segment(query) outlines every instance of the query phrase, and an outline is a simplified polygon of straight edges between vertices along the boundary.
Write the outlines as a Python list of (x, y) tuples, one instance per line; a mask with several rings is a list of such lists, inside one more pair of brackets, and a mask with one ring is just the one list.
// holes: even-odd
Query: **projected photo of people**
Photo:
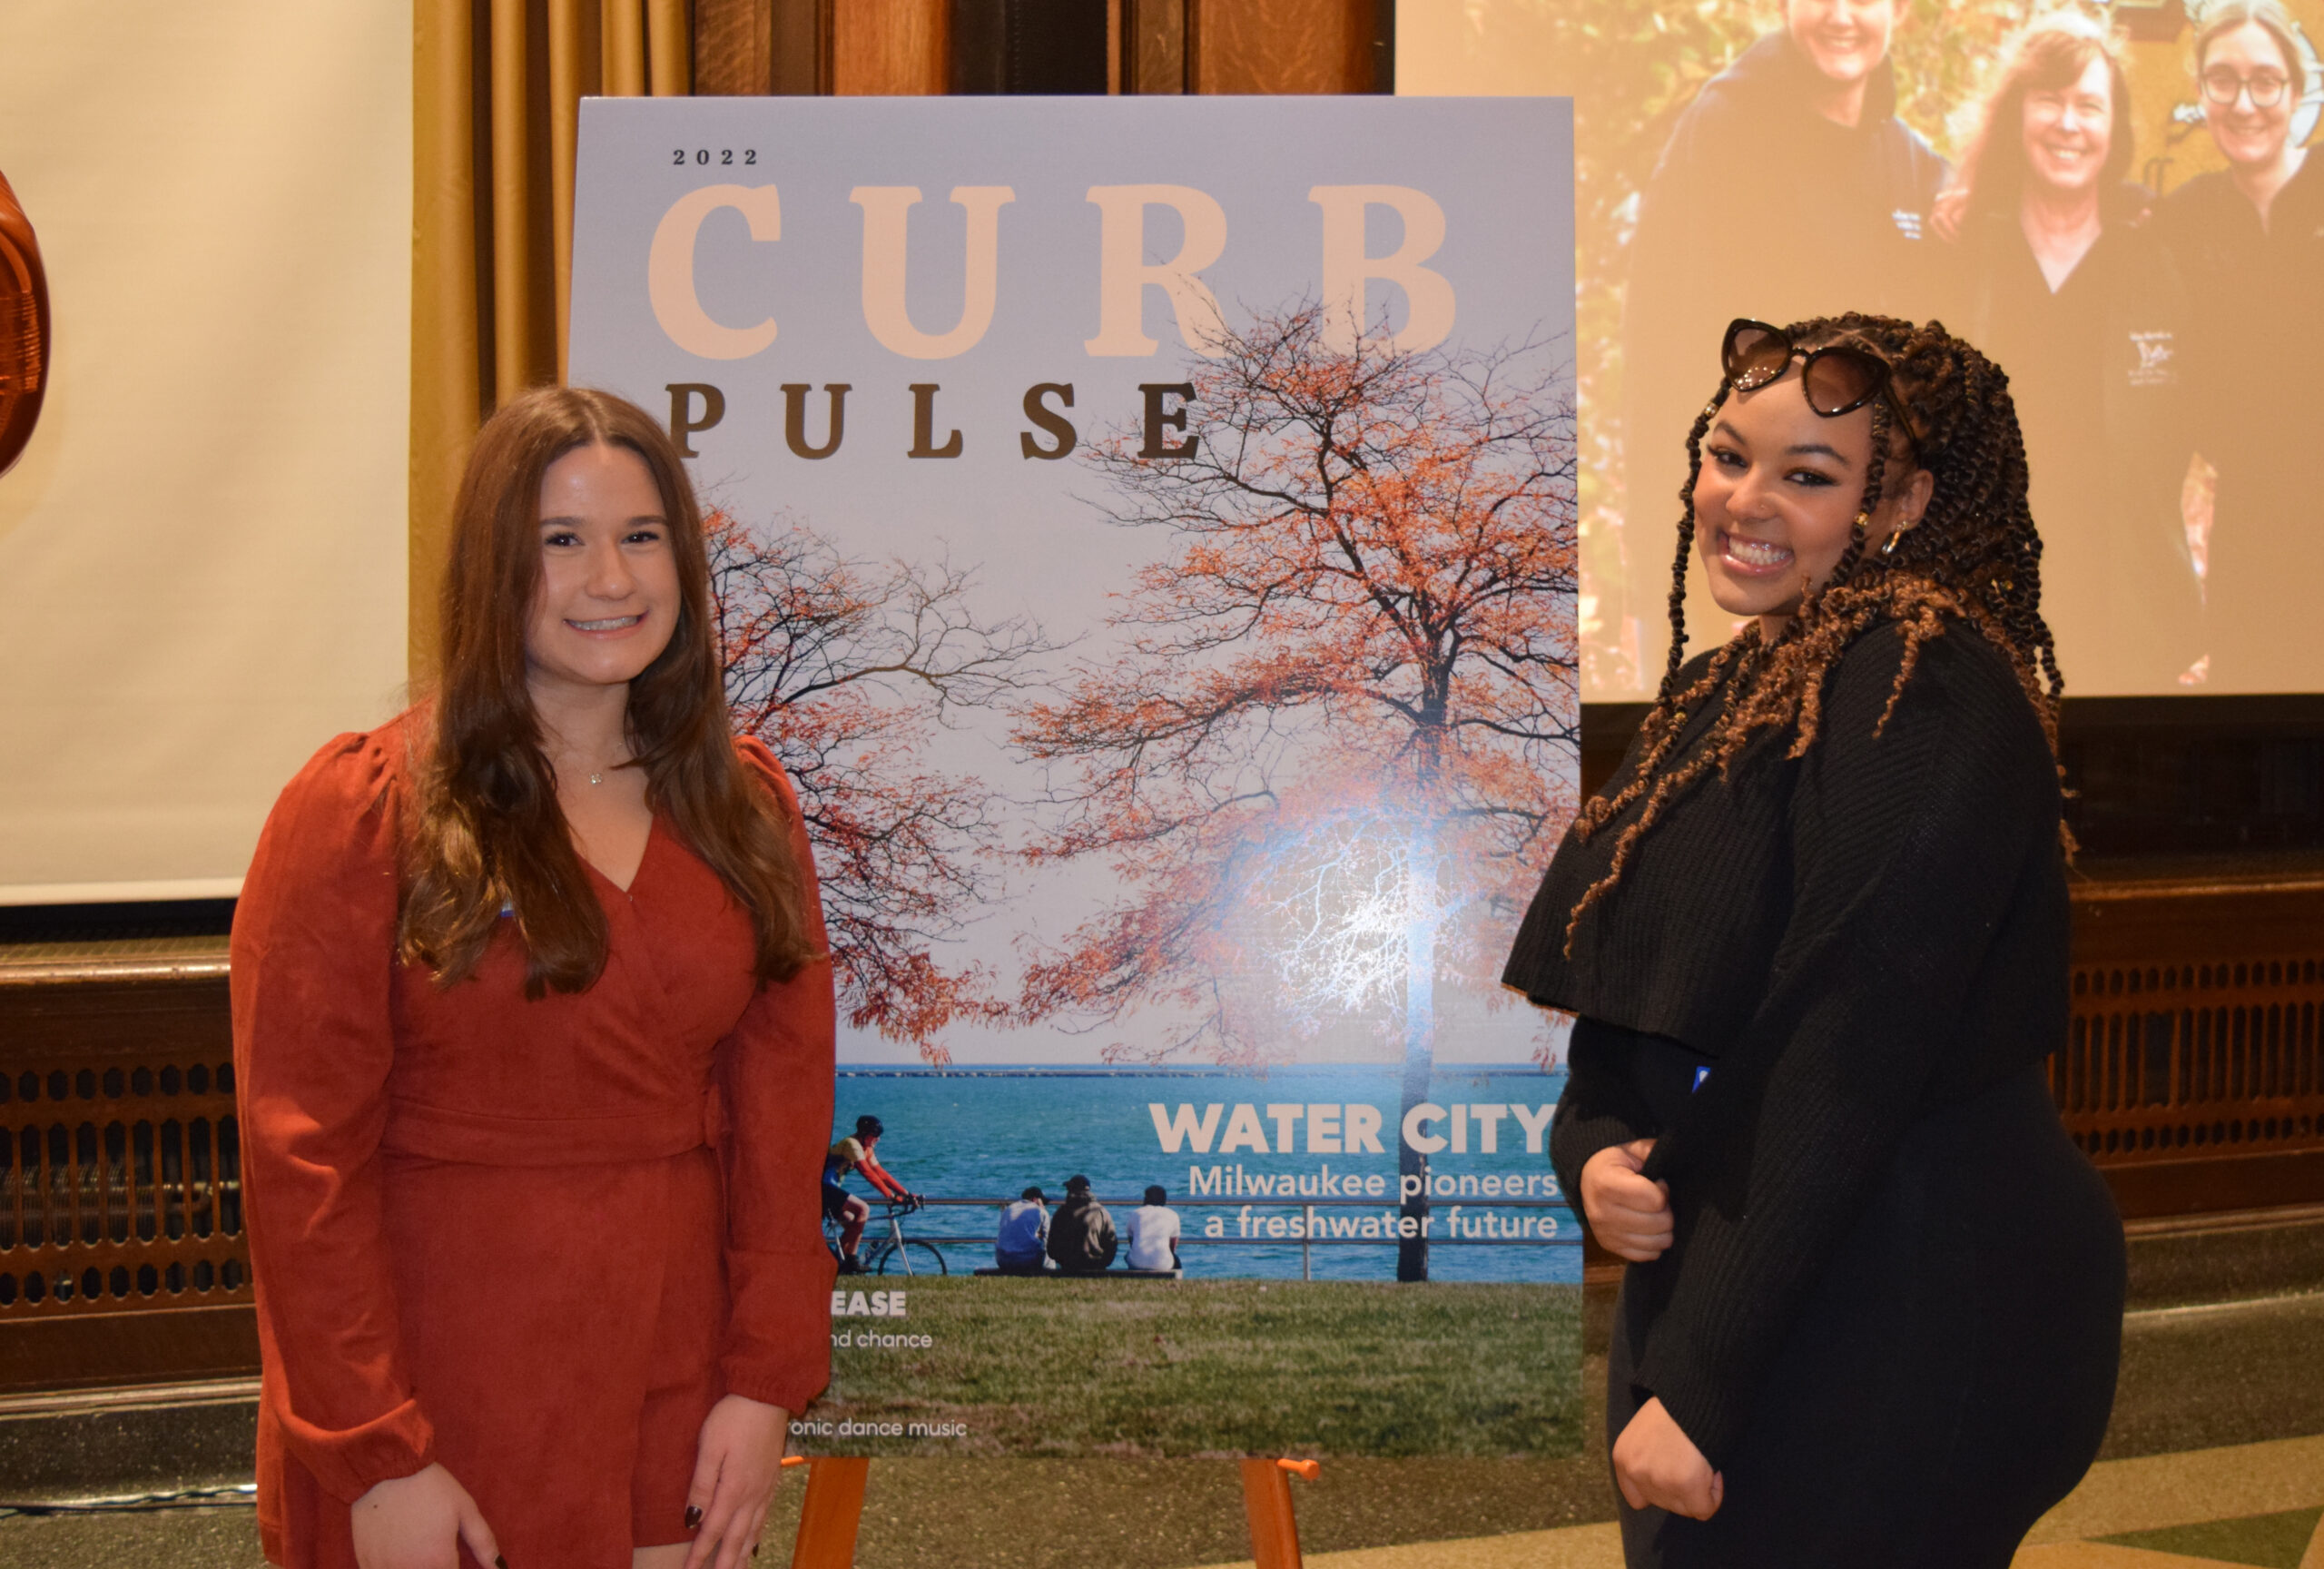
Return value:
[(2063, 0), (1758, 0), (1673, 8), (1639, 0), (1403, 0), (1398, 12), (1398, 91), (1414, 94), (1570, 93), (1577, 102), (1585, 682), (1595, 700), (1652, 696), (1674, 589), (1698, 650), (1736, 630), (1668, 545), (1686, 467), (1681, 438), (1719, 379), (1709, 345), (1732, 317), (1782, 321), (1852, 310), (1939, 320), (2004, 367), (2024, 423), (2034, 518), (2043, 542), (2043, 603), (2071, 695), (2121, 696), (2324, 690), (2324, 640), (2307, 633), (2324, 544), (2305, 507), (2307, 372), (2324, 343), (2324, 173), (2308, 155), (2324, 92), (2312, 37), (2324, 24), (2324, 0), (2185, 0), (2107, 5)]

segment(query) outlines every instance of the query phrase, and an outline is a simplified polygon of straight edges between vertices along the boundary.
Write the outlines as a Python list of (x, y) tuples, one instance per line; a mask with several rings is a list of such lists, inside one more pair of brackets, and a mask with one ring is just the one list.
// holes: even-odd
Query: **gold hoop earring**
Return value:
[(1892, 531), (1884, 540), (1879, 549), (1879, 554), (1885, 558), (1892, 557), (1899, 542), (1913, 525), (1903, 525)]

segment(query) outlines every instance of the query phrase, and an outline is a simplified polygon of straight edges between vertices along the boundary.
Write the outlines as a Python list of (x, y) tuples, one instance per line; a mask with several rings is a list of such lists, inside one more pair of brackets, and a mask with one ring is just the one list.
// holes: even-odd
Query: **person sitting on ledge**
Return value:
[(1067, 1180), (1067, 1198), (1051, 1219), (1047, 1255), (1065, 1273), (1095, 1273), (1109, 1268), (1115, 1258), (1119, 1244), (1109, 1211), (1091, 1196), (1089, 1179), (1078, 1173)]
[(1180, 1268), (1177, 1248), (1180, 1233), (1180, 1217), (1167, 1206), (1167, 1189), (1159, 1185), (1150, 1185), (1145, 1189), (1143, 1205), (1130, 1213), (1126, 1224), (1129, 1243), (1126, 1264), (1132, 1270), (1166, 1271)]
[(1019, 1199), (1004, 1207), (996, 1241), (995, 1252), (997, 1267), (1004, 1273), (1038, 1274), (1046, 1270), (1045, 1248), (1050, 1229), (1043, 1189), (1030, 1185), (1023, 1190)]

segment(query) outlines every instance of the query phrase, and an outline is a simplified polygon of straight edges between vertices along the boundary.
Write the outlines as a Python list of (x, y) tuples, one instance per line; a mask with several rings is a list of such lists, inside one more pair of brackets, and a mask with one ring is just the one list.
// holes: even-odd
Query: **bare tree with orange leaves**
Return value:
[[(1381, 329), (1335, 350), (1319, 310), (1308, 306), (1220, 334), (1217, 357), (1195, 366), (1183, 443), (1116, 436), (1092, 453), (1115, 488), (1114, 522), (1169, 534), (1167, 556), (1142, 570), (1114, 624), (1125, 636), (1116, 657), (1074, 670), (1059, 701), (1028, 706), (1015, 740), (1051, 771), (1051, 819), (1033, 859), (1105, 858), (1124, 893), (1029, 969), (1025, 1012), (1104, 1025), (1141, 1006), (1161, 1006), (1182, 1024), (1152, 1056), (1191, 1051), (1244, 1065), (1280, 1059), (1296, 1037), (1364, 1014), (1402, 1038), (1406, 1110), (1428, 1099), (1439, 981), (1489, 986), (1544, 846), (1574, 809), (1577, 725), (1575, 432), (1568, 372), (1541, 343), (1482, 353), (1401, 351)], [(1425, 1278), (1425, 1241), (1403, 1243), (1399, 1278)], [(1403, 1169), (1424, 1172), (1423, 1159), (1400, 1140)]]
[(929, 767), (924, 755), (932, 734), (962, 709), (989, 706), (1019, 686), (1030, 662), (1048, 649), (1038, 627), (1019, 619), (981, 623), (967, 604), (973, 575), (950, 566), (851, 560), (803, 525), (754, 532), (722, 510), (705, 519), (730, 705), (737, 730), (763, 739), (794, 781), (812, 845), (841, 992), (850, 1023), (916, 1045), (930, 1062), (950, 1061), (937, 1035), (955, 1021), (1000, 1021), (1010, 1012), (983, 965), (945, 966), (935, 951), (997, 893), (989, 858), (999, 842), (995, 792), (982, 779)]

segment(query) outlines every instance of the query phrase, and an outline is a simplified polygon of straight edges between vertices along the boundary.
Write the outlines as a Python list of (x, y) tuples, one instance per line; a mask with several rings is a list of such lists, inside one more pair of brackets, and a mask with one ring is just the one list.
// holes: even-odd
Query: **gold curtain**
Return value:
[(772, 11), (766, 0), (415, 0), (409, 600), (410, 667), (417, 682), (433, 666), (437, 585), (455, 488), (480, 419), (507, 397), (564, 376), (578, 101), (585, 95), (678, 95), (694, 90), (693, 22), (696, 8), (725, 24), (734, 15)]

